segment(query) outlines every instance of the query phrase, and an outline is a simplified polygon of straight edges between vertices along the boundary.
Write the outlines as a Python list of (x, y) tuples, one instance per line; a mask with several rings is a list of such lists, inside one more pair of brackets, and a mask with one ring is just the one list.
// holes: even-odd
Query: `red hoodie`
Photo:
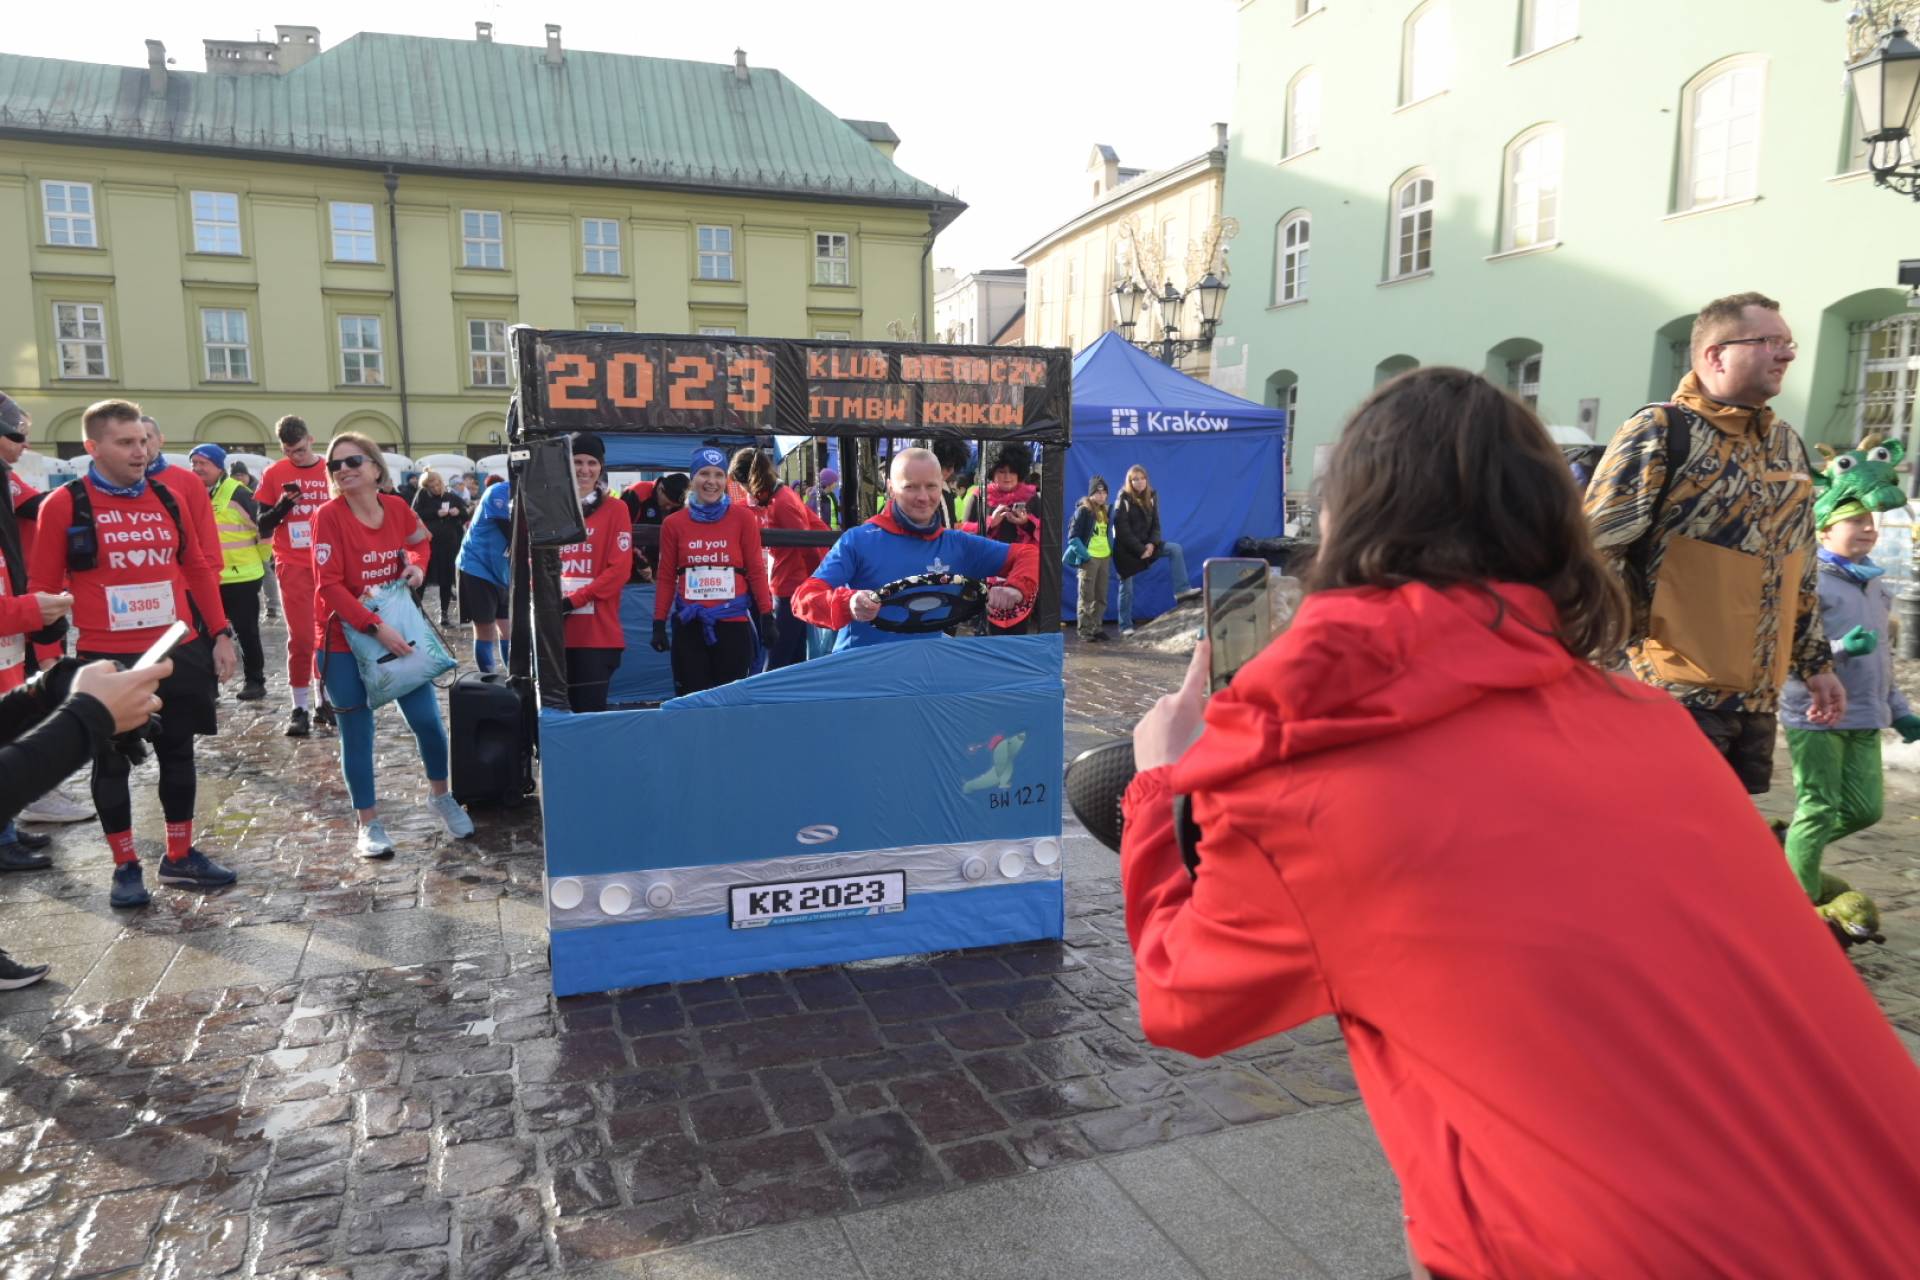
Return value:
[(586, 521), (587, 537), (581, 542), (562, 547), (559, 554), (562, 591), (573, 607), (564, 620), (565, 647), (623, 649), (627, 646), (621, 622), (621, 595), (633, 569), (632, 520), (623, 502), (600, 494)]
[[(1577, 662), (1550, 636), (1553, 608), (1537, 588), (1500, 584), (1505, 618), (1476, 590), (1347, 590), (1311, 596), (1288, 631), (1210, 702), (1205, 733), (1178, 764), (1141, 773), (1128, 790), (1122, 867), (1143, 1027), (1155, 1043), (1212, 1056), (1327, 1014), (1338, 1016), (1370, 1116), (1399, 1179), (1413, 1248), (1434, 1272), (1459, 1277), (1783, 1277), (1910, 1274), (1920, 1253), (1920, 1074), (1792, 876), (1771, 833), (1723, 762), (1671, 698)], [(1190, 879), (1176, 846), (1170, 800), (1188, 793), (1201, 831), (1198, 879)]]
[[(673, 606), (684, 598), (703, 605), (719, 605), (745, 591), (751, 593), (753, 610), (763, 615), (771, 614), (772, 604), (759, 522), (743, 501), (733, 501), (719, 520), (710, 523), (696, 522), (687, 507), (673, 512), (662, 524), (656, 576), (655, 620), (664, 620)], [(693, 582), (691, 575), (704, 568), (711, 570), (729, 566), (734, 571), (721, 582)], [(746, 622), (747, 618), (731, 618), (723, 621)]]
[[(753, 504), (750, 509), (764, 528), (827, 531), (827, 525), (783, 482), (775, 488), (767, 504)], [(825, 547), (784, 547), (769, 549), (772, 561), (771, 586), (773, 597), (790, 598), (796, 588), (816, 569), (826, 554)]]

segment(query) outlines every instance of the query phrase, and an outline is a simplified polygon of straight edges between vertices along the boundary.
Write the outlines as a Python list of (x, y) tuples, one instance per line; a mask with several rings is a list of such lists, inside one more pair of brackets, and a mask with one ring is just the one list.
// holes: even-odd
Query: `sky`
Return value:
[(934, 264), (966, 271), (1012, 264), (1014, 254), (1072, 216), (1086, 204), (1085, 164), (1094, 143), (1110, 144), (1126, 166), (1154, 170), (1191, 158), (1212, 145), (1212, 122), (1231, 119), (1236, 5), (1230, 0), (970, 0), (947, 7), (896, 0), (841, 0), (831, 5), (775, 0), (696, 0), (688, 5), (543, 2), (533, 6), (483, 0), (399, 4), (352, 0), (264, 6), (209, 0), (181, 6), (97, 0), (78, 23), (58, 5), (14, 5), (0, 34), (0, 49), (17, 54), (145, 66), (144, 39), (160, 39), (180, 70), (204, 71), (202, 39), (272, 39), (274, 23), (319, 25), (323, 48), (364, 30), (471, 40), (476, 20), (492, 21), (496, 42), (545, 46), (544, 24), (559, 22), (566, 47), (725, 63), (744, 47), (750, 65), (777, 68), (840, 117), (886, 120), (902, 139), (895, 161), (911, 174), (959, 196), (971, 207), (936, 241)]

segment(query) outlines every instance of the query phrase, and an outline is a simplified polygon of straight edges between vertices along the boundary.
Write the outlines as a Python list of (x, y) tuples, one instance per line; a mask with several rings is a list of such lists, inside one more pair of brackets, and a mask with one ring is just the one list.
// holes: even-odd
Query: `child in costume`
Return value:
[(1791, 679), (1783, 692), (1781, 716), (1792, 756), (1797, 808), (1785, 835), (1786, 857), (1800, 885), (1845, 944), (1877, 935), (1877, 909), (1843, 880), (1820, 869), (1827, 845), (1875, 824), (1883, 814), (1881, 732), (1891, 726), (1909, 743), (1920, 739), (1920, 721), (1893, 682), (1891, 656), (1885, 642), (1891, 607), (1891, 592), (1869, 555), (1877, 539), (1872, 504), (1852, 485), (1833, 484), (1814, 505), (1820, 544), (1818, 585), (1824, 626), (1847, 697), (1845, 716), (1831, 725), (1816, 725), (1807, 717), (1812, 700), (1804, 683)]

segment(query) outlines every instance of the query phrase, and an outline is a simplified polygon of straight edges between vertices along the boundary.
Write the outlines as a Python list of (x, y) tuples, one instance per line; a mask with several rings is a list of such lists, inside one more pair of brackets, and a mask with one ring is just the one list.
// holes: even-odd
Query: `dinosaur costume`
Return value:
[[(1848, 701), (1844, 717), (1832, 725), (1815, 725), (1808, 717), (1811, 699), (1803, 682), (1791, 681), (1782, 692), (1782, 716), (1793, 761), (1797, 811), (1784, 834), (1786, 857), (1799, 883), (1843, 944), (1880, 939), (1878, 913), (1872, 900), (1820, 866), (1827, 844), (1876, 824), (1882, 813), (1881, 731), (1892, 726), (1909, 742), (1920, 738), (1920, 721), (1893, 683), (1890, 657), (1884, 644), (1892, 600), (1880, 568), (1867, 558), (1851, 559), (1823, 546), (1819, 553), (1821, 618)], [(1829, 460), (1826, 469), (1814, 477), (1816, 525), (1823, 533), (1838, 521), (1900, 507), (1906, 503), (1894, 470), (1903, 457), (1903, 445), (1870, 436), (1858, 448), (1840, 455), (1822, 447)]]

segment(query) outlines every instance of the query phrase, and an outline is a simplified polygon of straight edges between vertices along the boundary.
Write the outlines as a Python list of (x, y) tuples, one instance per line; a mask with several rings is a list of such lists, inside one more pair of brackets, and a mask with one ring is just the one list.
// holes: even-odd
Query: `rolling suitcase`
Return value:
[(516, 805), (527, 797), (530, 762), (523, 747), (523, 711), (520, 698), (510, 684), (507, 672), (467, 672), (458, 676), (449, 693), (451, 791), (461, 805)]

